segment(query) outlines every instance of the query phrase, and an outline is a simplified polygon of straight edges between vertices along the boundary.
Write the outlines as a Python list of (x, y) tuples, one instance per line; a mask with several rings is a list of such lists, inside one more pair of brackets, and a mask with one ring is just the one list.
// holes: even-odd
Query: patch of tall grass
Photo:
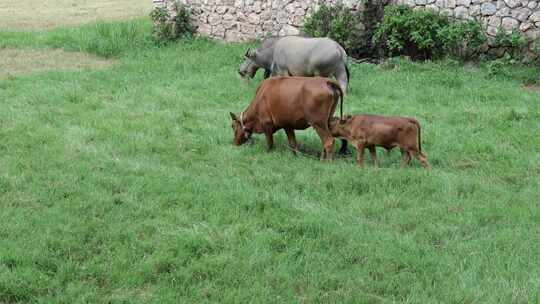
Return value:
[(61, 48), (71, 51), (81, 51), (86, 52), (107, 58), (117, 57), (129, 50), (144, 48), (152, 45), (150, 24), (147, 19), (137, 19), (126, 22), (101, 22), (76, 28), (67, 28), (54, 31), (46, 40), (46, 44), (52, 47)]
[(68, 51), (74, 51), (85, 52), (107, 58), (117, 58), (128, 51), (136, 49), (142, 49), (154, 46), (151, 36), (151, 24), (148, 18), (139, 18), (128, 21), (120, 22), (101, 22), (85, 25), (78, 27), (66, 27), (47, 32), (4, 32), (0, 31), (0, 48), (59, 48)]

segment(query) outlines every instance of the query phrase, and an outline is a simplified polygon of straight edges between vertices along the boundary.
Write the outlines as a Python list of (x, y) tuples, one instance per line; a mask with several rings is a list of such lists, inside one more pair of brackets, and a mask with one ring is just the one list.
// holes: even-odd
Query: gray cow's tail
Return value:
[(331, 87), (334, 92), (338, 91), (340, 102), (340, 120), (342, 119), (343, 115), (343, 92), (341, 87), (338, 83), (334, 81), (329, 79), (328, 81), (327, 79), (327, 84)]
[(347, 79), (347, 91), (349, 88), (350, 78), (350, 74), (347, 64), (345, 64), (345, 68)]

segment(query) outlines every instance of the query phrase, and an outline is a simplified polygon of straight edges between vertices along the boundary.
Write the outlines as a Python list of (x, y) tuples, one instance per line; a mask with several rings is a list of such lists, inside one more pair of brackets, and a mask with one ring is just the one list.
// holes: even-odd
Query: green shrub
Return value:
[(512, 80), (518, 81), (524, 85), (536, 85), (540, 84), (540, 67), (532, 65), (533, 64), (527, 65), (520, 64), (520, 60), (513, 59), (511, 55), (507, 53), (503, 57), (495, 59), (496, 60), (487, 61), (485, 67), (487, 67), (488, 75), (490, 77), (497, 77)]
[(429, 10), (414, 10), (407, 6), (386, 6), (382, 22), (378, 25), (373, 38), (375, 44), (379, 45), (381, 49), (385, 50), (386, 55), (406, 55), (416, 59), (427, 59), (439, 57), (446, 55), (466, 60), (472, 59), (477, 56), (481, 47), (485, 43), (486, 38), (479, 23), (475, 21), (460, 21), (452, 20), (445, 16)]
[(439, 54), (435, 54), (442, 49), (442, 45), (437, 36), (438, 31), (449, 24), (448, 19), (431, 11), (425, 10), (413, 10), (409, 7), (400, 5), (396, 6), (391, 5), (385, 8), (384, 16), (382, 21), (378, 26), (373, 38), (375, 43), (380, 45), (381, 49), (385, 50), (387, 54), (392, 56), (399, 55), (408, 55), (415, 59), (427, 59)]
[(350, 9), (346, 7), (341, 3), (337, 3), (336, 5), (331, 5), (321, 4), (318, 10), (304, 20), (303, 32), (313, 37), (328, 37), (340, 43), (349, 54), (355, 53), (355, 51), (362, 43), (360, 40), (361, 35), (359, 27), (360, 21), (359, 16), (352, 13)]
[(185, 6), (178, 2), (176, 2), (173, 8), (177, 17), (171, 18), (169, 11), (165, 8), (156, 8), (149, 14), (154, 24), (153, 31), (153, 36), (155, 41), (160, 44), (165, 43), (184, 37), (192, 36), (195, 31), (190, 19), (191, 13)]
[(513, 64), (513, 60), (508, 57), (510, 56), (505, 56), (505, 57), (492, 60), (487, 63), (488, 72), (488, 76), (493, 77), (509, 77), (510, 75), (510, 70)]
[(504, 54), (509, 56), (515, 60), (519, 60), (523, 58), (522, 53), (527, 44), (526, 39), (519, 32), (513, 31), (509, 33), (502, 28), (498, 28), (497, 33), (495, 37), (494, 47), (498, 48), (502, 48), (504, 50)]
[(440, 29), (437, 35), (442, 42), (444, 54), (454, 58), (459, 58), (465, 60), (477, 59), (479, 56), (482, 48), (485, 44), (487, 40), (481, 25), (477, 21), (469, 20), (470, 21), (456, 22), (452, 22), (447, 26)]
[(373, 41), (373, 37), (377, 27), (379, 23), (383, 20), (385, 7), (391, 3), (391, 0), (364, 0), (364, 8), (363, 12), (361, 16), (361, 21), (364, 27), (363, 35), (361, 39), (364, 45), (359, 51), (363, 51), (367, 56), (376, 57), (382, 57), (381, 51)]
[(534, 61), (539, 68), (540, 66), (540, 39), (535, 42), (535, 43), (533, 51), (536, 58), (534, 58)]

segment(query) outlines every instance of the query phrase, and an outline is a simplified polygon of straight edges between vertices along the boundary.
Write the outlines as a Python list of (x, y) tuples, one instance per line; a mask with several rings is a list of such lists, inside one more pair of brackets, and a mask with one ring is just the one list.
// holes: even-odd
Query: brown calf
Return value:
[(248, 107), (239, 114), (230, 113), (233, 122), (232, 127), (234, 131), (234, 145), (241, 145), (249, 139), (252, 133), (265, 133), (268, 151), (273, 148), (273, 133), (281, 129), (285, 130), (290, 145), (295, 152), (298, 148), (295, 137), (294, 130), (303, 130), (311, 126), (315, 129), (321, 140), (323, 147), (321, 159), (332, 159), (333, 137), (329, 129), (329, 122), (340, 98), (342, 107), (343, 94), (339, 85), (331, 79), (316, 77), (274, 77), (264, 80), (258, 87), (255, 96)]
[(364, 149), (368, 148), (375, 166), (378, 166), (377, 162), (375, 146), (380, 146), (389, 151), (395, 147), (400, 147), (402, 154), (402, 165), (409, 164), (411, 159), (411, 154), (420, 161), (423, 166), (428, 168), (429, 164), (426, 157), (421, 150), (421, 132), (419, 123), (414, 118), (398, 117), (391, 117), (372, 115), (347, 115), (343, 119), (333, 118), (330, 123), (330, 128), (334, 137), (345, 138), (355, 146), (357, 150), (357, 161), (358, 165), (362, 166)]

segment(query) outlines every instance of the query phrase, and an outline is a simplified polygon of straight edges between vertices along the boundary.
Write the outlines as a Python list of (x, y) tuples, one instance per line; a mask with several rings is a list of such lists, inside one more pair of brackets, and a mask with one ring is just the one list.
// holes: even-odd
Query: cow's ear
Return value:
[(236, 115), (237, 114), (235, 114), (231, 112), (229, 112), (230, 115), (232, 120), (234, 121), (238, 121), (238, 119)]

